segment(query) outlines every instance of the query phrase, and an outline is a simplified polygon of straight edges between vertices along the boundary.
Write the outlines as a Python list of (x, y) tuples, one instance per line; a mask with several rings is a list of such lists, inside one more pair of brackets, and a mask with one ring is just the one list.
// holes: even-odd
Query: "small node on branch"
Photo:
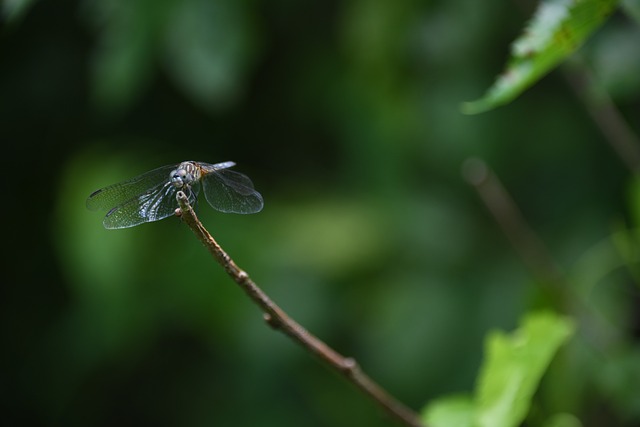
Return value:
[(263, 313), (263, 318), (264, 320), (272, 329), (277, 330), (281, 328), (281, 322), (268, 313)]
[(350, 357), (346, 357), (348, 358), (344, 358), (341, 364), (341, 368), (345, 373), (350, 374), (351, 374), (357, 369), (358, 365), (355, 359)]

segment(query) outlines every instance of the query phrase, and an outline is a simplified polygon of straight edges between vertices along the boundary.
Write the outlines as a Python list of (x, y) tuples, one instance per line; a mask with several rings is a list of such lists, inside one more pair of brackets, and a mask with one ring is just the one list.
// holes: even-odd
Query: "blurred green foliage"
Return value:
[(509, 102), (578, 49), (593, 31), (599, 28), (617, 6), (619, 0), (585, 0), (576, 2), (569, 0), (548, 0), (540, 3), (535, 15), (517, 40), (513, 42), (511, 56), (508, 66), (483, 98), (463, 104), (463, 111), (470, 114), (483, 112)]
[(521, 424), (529, 411), (530, 402), (546, 369), (557, 350), (573, 333), (573, 325), (569, 320), (547, 312), (528, 314), (518, 329), (509, 335), (496, 331), (489, 334), (486, 340), (485, 347), (486, 356), (479, 375), (474, 396), (456, 396), (441, 398), (430, 403), (422, 413), (425, 424), (435, 427), (452, 425), (461, 426), (513, 427)]
[[(193, 0), (42, 0), (22, 3), (19, 15), (3, 15), (7, 23), (0, 40), (0, 117), (6, 171), (5, 270), (1, 316), (3, 352), (2, 395), (4, 420), (10, 425), (144, 425), (171, 426), (234, 425), (382, 426), (390, 423), (372, 403), (261, 321), (261, 316), (177, 218), (120, 231), (104, 231), (99, 214), (85, 210), (84, 200), (93, 190), (162, 165), (192, 159), (211, 163), (233, 159), (265, 197), (265, 211), (251, 216), (222, 215), (201, 204), (199, 216), (225, 249), (291, 316), (343, 354), (356, 357), (366, 372), (401, 400), (416, 409), (439, 396), (472, 391), (482, 359), (482, 345), (488, 330), (513, 330), (523, 314), (538, 308), (559, 308), (575, 322), (575, 336), (552, 362), (532, 402), (526, 425), (636, 426), (640, 420), (640, 310), (639, 265), (640, 187), (571, 86), (562, 72), (552, 72), (508, 106), (472, 118), (459, 113), (460, 102), (483, 94), (508, 58), (510, 45), (533, 14), (533, 5), (523, 14), (519, 2), (352, 0), (348, 2)], [(585, 92), (609, 95), (636, 139), (640, 129), (640, 60), (638, 22), (632, 17), (634, 1), (628, 1), (581, 48), (578, 66), (594, 75)], [(535, 271), (528, 271), (474, 191), (461, 177), (460, 165), (470, 156), (483, 158), (494, 170), (565, 275), (564, 293), (550, 294)]]

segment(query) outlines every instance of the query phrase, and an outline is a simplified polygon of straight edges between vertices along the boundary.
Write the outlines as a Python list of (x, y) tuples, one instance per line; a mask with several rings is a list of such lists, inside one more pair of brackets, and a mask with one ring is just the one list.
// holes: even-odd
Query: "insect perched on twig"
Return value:
[(185, 161), (179, 164), (163, 166), (128, 180), (95, 191), (87, 198), (86, 205), (88, 209), (108, 211), (102, 224), (108, 229), (114, 229), (131, 227), (147, 222), (158, 221), (174, 214), (178, 204), (175, 197), (177, 191), (184, 191), (191, 204), (195, 203), (201, 186), (206, 200), (216, 210), (229, 213), (249, 214), (259, 212), (263, 207), (263, 197), (255, 190), (251, 181), (246, 175), (229, 169), (236, 164), (230, 161), (214, 164), (191, 161)]

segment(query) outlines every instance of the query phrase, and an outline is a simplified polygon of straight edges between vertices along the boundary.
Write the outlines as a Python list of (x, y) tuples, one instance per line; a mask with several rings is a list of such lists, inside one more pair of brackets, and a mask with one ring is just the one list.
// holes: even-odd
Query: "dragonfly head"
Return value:
[(173, 186), (179, 189), (182, 189), (191, 185), (196, 179), (192, 170), (189, 164), (185, 162), (179, 165), (177, 169), (173, 170), (170, 175), (171, 182)]

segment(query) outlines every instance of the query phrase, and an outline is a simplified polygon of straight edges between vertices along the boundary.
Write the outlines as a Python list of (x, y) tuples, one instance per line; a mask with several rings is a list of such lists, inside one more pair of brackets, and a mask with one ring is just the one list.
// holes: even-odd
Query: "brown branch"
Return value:
[(547, 285), (558, 284), (564, 280), (559, 270), (542, 241), (529, 225), (518, 207), (498, 178), (487, 165), (484, 161), (476, 158), (466, 160), (463, 166), (463, 175), (467, 182), (475, 188), (478, 194), (521, 258), (524, 263), (537, 278)]
[(389, 394), (362, 371), (356, 361), (352, 358), (343, 356), (306, 330), (291, 318), (262, 291), (250, 278), (248, 274), (237, 266), (229, 256), (214, 239), (201, 223), (190, 205), (186, 196), (183, 192), (179, 191), (176, 197), (180, 207), (176, 212), (204, 245), (214, 258), (225, 270), (229, 275), (264, 312), (265, 321), (273, 328), (281, 331), (303, 347), (318, 357), (345, 377), (379, 405), (390, 415), (405, 425), (413, 427), (425, 427), (420, 420), (419, 416)]
[(620, 333), (610, 324), (598, 315), (582, 296), (575, 292), (567, 278), (554, 261), (542, 240), (528, 223), (516, 203), (502, 184), (499, 178), (482, 159), (472, 158), (465, 161), (463, 165), (463, 176), (470, 185), (474, 187), (482, 201), (511, 243), (523, 262), (546, 290), (556, 298), (552, 301), (558, 303), (563, 308), (574, 313), (579, 317), (586, 327), (581, 329), (591, 343), (602, 353), (609, 352), (613, 342), (619, 341)]
[(571, 87), (581, 101), (606, 140), (629, 170), (636, 174), (640, 174), (640, 140), (604, 88), (599, 85), (592, 73), (583, 61), (575, 60), (577, 65), (567, 69), (568, 71), (565, 75)]

